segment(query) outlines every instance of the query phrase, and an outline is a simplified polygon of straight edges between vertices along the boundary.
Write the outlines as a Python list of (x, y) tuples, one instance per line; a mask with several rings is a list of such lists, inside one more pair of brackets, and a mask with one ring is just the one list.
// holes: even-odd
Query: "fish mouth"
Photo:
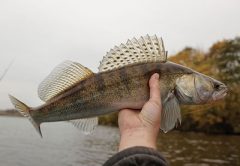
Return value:
[(217, 100), (224, 98), (227, 94), (228, 92), (228, 88), (224, 85), (225, 86), (221, 86), (221, 90), (217, 92), (218, 93), (214, 95), (213, 98), (214, 101)]
[(228, 91), (228, 90), (227, 86), (223, 85), (221, 87), (220, 85), (221, 91), (221, 93), (220, 94), (224, 96), (226, 96)]
[(220, 94), (219, 95), (223, 98), (227, 95), (227, 91), (226, 91), (224, 92), (223, 92)]

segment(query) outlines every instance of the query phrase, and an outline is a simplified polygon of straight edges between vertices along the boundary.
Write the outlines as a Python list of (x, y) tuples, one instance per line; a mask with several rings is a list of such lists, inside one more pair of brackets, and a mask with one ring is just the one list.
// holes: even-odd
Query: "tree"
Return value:
[(239, 124), (240, 112), (239, 106), (240, 100), (240, 91), (238, 85), (239, 87), (240, 79), (240, 39), (238, 36), (237, 38), (229, 40), (224, 40), (216, 43), (210, 48), (209, 55), (214, 61), (215, 59), (215, 65), (216, 69), (219, 79), (223, 81), (227, 85), (229, 90), (228, 94), (225, 99), (225, 106), (222, 113), (221, 114), (224, 119), (225, 123), (231, 125), (234, 133), (240, 133), (240, 122)]
[(228, 84), (232, 86), (235, 86), (235, 84), (239, 84), (240, 78), (240, 38), (238, 37), (232, 40), (223, 40), (225, 41), (218, 42), (211, 47), (210, 50), (209, 54), (211, 57), (216, 59), (216, 66), (218, 70), (219, 74), (219, 77)]

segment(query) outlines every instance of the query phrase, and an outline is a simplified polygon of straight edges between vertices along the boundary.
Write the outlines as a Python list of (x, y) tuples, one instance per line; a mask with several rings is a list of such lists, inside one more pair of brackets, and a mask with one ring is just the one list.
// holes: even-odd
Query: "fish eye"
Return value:
[(217, 89), (217, 91), (220, 87), (220, 85), (218, 84), (214, 84), (214, 89)]

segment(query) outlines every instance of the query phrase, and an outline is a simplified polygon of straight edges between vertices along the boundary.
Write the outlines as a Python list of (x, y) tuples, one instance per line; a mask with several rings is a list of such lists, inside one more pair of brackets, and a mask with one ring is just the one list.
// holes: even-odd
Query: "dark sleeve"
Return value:
[(162, 155), (157, 151), (151, 148), (143, 147), (133, 147), (124, 150), (116, 154), (109, 159), (103, 166), (156, 166), (164, 166), (168, 165), (166, 161)]

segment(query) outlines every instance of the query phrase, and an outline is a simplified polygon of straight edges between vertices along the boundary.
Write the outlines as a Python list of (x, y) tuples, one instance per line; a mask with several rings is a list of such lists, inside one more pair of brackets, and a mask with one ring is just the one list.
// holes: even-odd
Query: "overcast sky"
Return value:
[(0, 0), (0, 76), (15, 57), (14, 62), (6, 76), (0, 83), (0, 109), (12, 108), (8, 98), (9, 93), (15, 96), (30, 106), (36, 106), (42, 104), (37, 95), (37, 89), (38, 85), (53, 68), (62, 61), (67, 59), (79, 62), (96, 72), (99, 62), (108, 50), (114, 46), (126, 41), (128, 38), (137, 37), (147, 34), (151, 35), (156, 34), (163, 37), (166, 49), (172, 54), (177, 52), (186, 46), (190, 46), (206, 50), (212, 43), (225, 38), (233, 38), (240, 35), (240, 1), (238, 0), (129, 0), (89, 0), (85, 1), (75, 0)]

